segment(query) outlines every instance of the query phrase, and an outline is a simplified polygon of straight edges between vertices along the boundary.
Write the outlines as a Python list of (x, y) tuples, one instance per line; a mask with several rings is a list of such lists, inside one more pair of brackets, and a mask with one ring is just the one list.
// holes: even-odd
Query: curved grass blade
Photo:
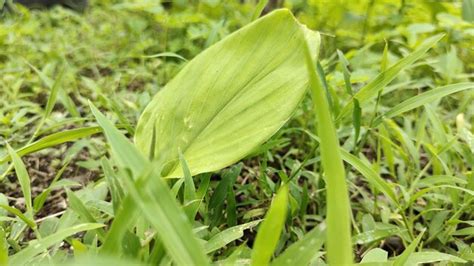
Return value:
[(10, 257), (10, 265), (26, 265), (36, 256), (45, 251), (50, 247), (64, 240), (64, 239), (77, 233), (83, 231), (93, 230), (105, 226), (102, 224), (96, 224), (86, 223), (84, 224), (76, 225), (59, 231), (51, 235), (35, 241), (31, 241), (28, 247), (23, 249), (14, 255)]
[(300, 265), (309, 265), (312, 260), (324, 243), (326, 238), (326, 228), (325, 224), (321, 224), (321, 225), (313, 229), (309, 232), (305, 234), (303, 238), (299, 240), (290, 246), (279, 256), (270, 264), (273, 266)]
[(31, 191), (30, 177), (22, 160), (7, 142), (7, 148), (15, 169), (17, 178), (20, 184), (26, 207), (26, 216), (31, 219), (33, 219), (34, 210), (33, 209)]
[(391, 118), (426, 104), (454, 93), (469, 89), (474, 89), (474, 83), (470, 82), (466, 82), (464, 83), (452, 84), (428, 91), (418, 95), (410, 98), (403, 102), (395, 106), (385, 113), (377, 118), (374, 122), (374, 126), (376, 126), (382, 122), (384, 118)]
[(262, 220), (258, 220), (236, 226), (227, 229), (215, 235), (205, 243), (205, 249), (206, 253), (210, 253), (224, 247), (231, 242), (241, 238), (244, 234), (244, 230), (252, 228), (259, 224)]
[(285, 223), (288, 206), (288, 200), (289, 194), (287, 185), (283, 185), (275, 197), (262, 223), (259, 228), (253, 247), (251, 261), (251, 265), (268, 265), (276, 248)]
[(464, 264), (468, 263), (467, 261), (459, 257), (452, 255), (444, 253), (433, 251), (426, 251), (424, 252), (417, 252), (412, 254), (405, 265), (438, 265), (434, 263), (441, 262), (449, 262), (453, 263), (447, 265), (453, 265)]
[[(16, 152), (19, 156), (23, 156), (37, 151), (57, 145), (68, 142), (74, 141), (81, 138), (90, 136), (101, 132), (100, 127), (86, 127), (77, 129), (63, 131), (49, 135), (37, 141), (23, 147), (17, 150)], [(10, 155), (6, 155), (0, 159), (0, 164), (6, 163), (11, 160)]]
[(380, 191), (386, 196), (397, 206), (399, 205), (394, 188), (386, 181), (379, 176), (371, 167), (361, 160), (355, 156), (342, 149), (341, 150), (341, 155), (342, 159), (351, 165), (365, 177), (368, 182)]
[(336, 120), (339, 121), (347, 116), (353, 108), (354, 103), (354, 99), (357, 99), (361, 105), (366, 102), (377, 96), (379, 91), (380, 91), (392, 81), (393, 81), (398, 74), (403, 70), (407, 68), (419, 59), (442, 38), (444, 37), (444, 34), (440, 34), (429, 38), (422, 43), (414, 52), (396, 62), (393, 66), (390, 67), (385, 71), (381, 73), (373, 80), (366, 85), (359, 91), (355, 94), (353, 98), (342, 110)]
[(26, 216), (19, 210), (13, 207), (11, 207), (7, 205), (0, 204), (0, 208), (2, 208), (18, 217), (20, 219), (33, 230), (37, 228), (36, 222)]

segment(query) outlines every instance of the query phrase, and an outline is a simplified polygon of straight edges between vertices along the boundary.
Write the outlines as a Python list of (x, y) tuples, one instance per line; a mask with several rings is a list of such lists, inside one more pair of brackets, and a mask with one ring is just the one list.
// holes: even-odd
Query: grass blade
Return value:
[(253, 248), (251, 262), (252, 265), (268, 265), (276, 248), (283, 228), (285, 223), (288, 206), (288, 200), (289, 194), (287, 185), (283, 185), (275, 197), (262, 223), (259, 228)]
[(380, 91), (392, 81), (393, 81), (398, 74), (403, 70), (407, 68), (419, 59), (445, 35), (443, 34), (439, 34), (425, 40), (414, 52), (400, 60), (390, 67), (385, 71), (381, 73), (373, 80), (356, 93), (353, 98), (343, 109), (337, 118), (336, 121), (340, 120), (347, 116), (353, 108), (354, 103), (354, 99), (358, 99), (361, 105), (366, 102), (377, 96), (378, 92)]
[(178, 265), (208, 265), (208, 261), (203, 248), (196, 238), (192, 231), (192, 228), (185, 214), (178, 205), (163, 179), (158, 175), (156, 170), (151, 169), (139, 178), (135, 184), (129, 184), (129, 192), (137, 205), (142, 210), (144, 215), (157, 232), (168, 253)]
[[(68, 142), (74, 141), (81, 138), (90, 136), (97, 133), (101, 132), (100, 127), (87, 127), (76, 129), (63, 131), (49, 135), (37, 141), (23, 147), (17, 150), (16, 152), (19, 156), (23, 156), (37, 151), (57, 145)], [(0, 164), (6, 163), (11, 160), (10, 155), (6, 155), (0, 159)]]
[(327, 242), (328, 262), (335, 265), (345, 265), (352, 264), (352, 248), (350, 218), (350, 208), (348, 192), (345, 176), (345, 171), (340, 152), (339, 141), (337, 137), (336, 131), (320, 79), (317, 74), (309, 49), (310, 48), (306, 48), (306, 63), (309, 75), (314, 108), (318, 122), (318, 135), (320, 139), (320, 143), (322, 164), (325, 172), (327, 192)]
[(244, 230), (252, 228), (259, 224), (262, 220), (258, 220), (236, 226), (227, 229), (215, 235), (205, 243), (205, 249), (206, 253), (210, 253), (224, 247), (231, 242), (241, 238), (244, 234)]
[(355, 156), (341, 149), (341, 155), (342, 159), (351, 165), (365, 177), (368, 182), (380, 191), (386, 196), (397, 206), (399, 205), (395, 192), (391, 185), (383, 179), (368, 165), (366, 163)]
[(384, 118), (391, 118), (426, 104), (454, 93), (469, 89), (474, 89), (474, 83), (470, 82), (466, 82), (464, 83), (452, 84), (428, 91), (418, 95), (410, 98), (403, 102), (395, 106), (385, 113), (377, 118), (374, 122), (374, 126), (376, 126), (382, 122)]
[[(130, 169), (135, 176), (136, 182), (125, 179), (129, 183), (127, 187), (133, 202), (128, 197), (124, 201), (127, 208), (123, 208), (119, 217), (128, 221), (119, 221), (117, 223), (130, 224), (131, 217), (135, 216), (135, 211), (129, 208), (135, 209), (135, 203), (140, 208), (150, 224), (155, 228), (168, 253), (178, 265), (207, 265), (208, 261), (203, 248), (197, 240), (187, 219), (185, 214), (175, 200), (170, 191), (167, 185), (161, 177), (157, 169), (152, 167), (149, 162), (113, 125), (91, 102), (90, 104), (91, 110), (102, 128), (112, 149), (112, 153), (122, 167)], [(124, 230), (127, 230), (128, 226), (124, 229), (115, 227), (119, 234), (123, 236)], [(110, 229), (109, 235), (116, 232)], [(130, 216), (126, 215), (129, 213), (133, 214)]]
[(26, 248), (17, 253), (10, 258), (10, 265), (26, 265), (36, 256), (48, 249), (49, 247), (61, 242), (66, 238), (77, 233), (82, 231), (86, 231), (95, 229), (105, 226), (101, 224), (95, 224), (87, 223), (68, 227), (70, 228), (63, 229), (55, 233), (40, 240), (38, 240), (34, 243), (30, 243), (30, 245)]
[(274, 266), (299, 265), (309, 265), (315, 254), (317, 254), (319, 250), (325, 242), (326, 235), (326, 231), (325, 224), (321, 224), (321, 225), (313, 229), (309, 232), (304, 235), (304, 237), (299, 240), (286, 249), (283, 253), (274, 260), (271, 265)]
[(37, 227), (36, 223), (31, 219), (26, 216), (19, 210), (13, 207), (7, 206), (9, 205), (0, 204), (0, 208), (2, 208), (11, 213), (15, 215), (20, 219), (27, 225), (32, 229), (35, 230)]
[(447, 262), (451, 262), (446, 265), (457, 265), (462, 264), (469, 265), (467, 261), (459, 257), (452, 255), (444, 253), (433, 251), (427, 251), (425, 252), (417, 252), (412, 254), (408, 260), (406, 264), (407, 265), (438, 265), (437, 262), (441, 262), (442, 261)]
[(414, 252), (416, 248), (420, 242), (422, 237), (424, 233), (424, 231), (417, 236), (411, 244), (407, 247), (406, 248), (403, 253), (398, 256), (394, 262), (393, 266), (401, 266), (405, 265), (409, 258)]
[(13, 163), (16, 173), (16, 175), (20, 184), (23, 195), (25, 201), (26, 209), (26, 216), (31, 219), (33, 218), (34, 210), (33, 211), (31, 191), (30, 177), (23, 162), (16, 152), (12, 148), (7, 142), (7, 148)]
[[(69, 203), (70, 208), (74, 211), (81, 217), (90, 223), (98, 223), (98, 222), (93, 216), (82, 201), (75, 193), (68, 189), (66, 189), (66, 192)], [(101, 229), (97, 229), (96, 231), (101, 241), (105, 238), (105, 232)]]
[(252, 16), (252, 21), (253, 21), (260, 17), (266, 5), (268, 4), (269, 0), (259, 0), (259, 1), (256, 7), (255, 8), (254, 12)]
[(63, 68), (57, 77), (50, 89), (51, 91), (49, 96), (47, 102), (44, 114), (41, 120), (37, 126), (35, 131), (31, 139), (32, 140), (36, 137), (43, 126), (46, 120), (50, 115), (56, 103), (58, 93), (64, 74), (64, 68)]

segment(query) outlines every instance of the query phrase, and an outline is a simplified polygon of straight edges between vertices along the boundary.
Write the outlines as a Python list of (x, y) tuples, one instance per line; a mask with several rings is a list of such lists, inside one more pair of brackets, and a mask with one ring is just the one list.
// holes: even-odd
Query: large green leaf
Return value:
[(181, 177), (182, 173), (178, 158), (178, 150), (181, 150), (193, 175), (204, 172), (215, 171), (238, 161), (273, 135), (289, 118), (305, 93), (308, 84), (303, 45), (306, 39), (311, 44), (311, 57), (316, 58), (320, 41), (319, 35), (298, 23), (288, 10), (277, 10), (235, 32), (206, 50), (187, 64), (176, 77), (159, 92), (147, 107), (139, 120), (135, 137), (136, 144), (145, 155), (167, 163), (163, 175), (167, 177)]

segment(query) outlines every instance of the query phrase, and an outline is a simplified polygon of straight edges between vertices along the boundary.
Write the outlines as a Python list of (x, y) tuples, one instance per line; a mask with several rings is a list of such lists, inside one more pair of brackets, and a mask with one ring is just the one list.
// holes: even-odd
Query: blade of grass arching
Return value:
[(26, 216), (19, 210), (13, 207), (11, 207), (7, 205), (0, 204), (0, 208), (1, 208), (7, 211), (16, 216), (20, 219), (28, 226), (32, 229), (34, 230), (38, 227), (37, 226), (34, 220), (31, 219)]
[(393, 264), (393, 266), (404, 266), (408, 260), (410, 256), (414, 253), (416, 248), (420, 242), (422, 237), (424, 233), (424, 231), (420, 233), (408, 247), (404, 250), (402, 254), (401, 254), (397, 257), (396, 258)]
[(32, 204), (30, 177), (22, 160), (7, 142), (7, 148), (15, 169), (17, 178), (20, 184), (26, 207), (26, 211), (25, 215), (32, 220), (34, 212)]
[[(397, 206), (399, 205), (396, 195), (395, 191), (389, 183), (383, 179), (368, 165), (363, 161), (351, 154), (346, 151), (341, 147), (340, 150), (341, 157), (345, 162), (349, 164), (363, 176), (366, 180), (369, 183), (373, 186), (378, 188), (382, 192)], [(320, 144), (321, 139), (310, 132), (303, 130), (308, 136)]]
[(111, 146), (112, 154), (119, 164), (131, 170), (134, 177), (138, 177), (142, 172), (147, 165), (147, 161), (143, 156), (107, 119), (89, 100), (89, 105), (94, 116), (101, 127), (107, 139)]
[[(99, 124), (102, 128), (111, 147), (112, 153), (122, 167), (130, 169), (135, 176), (135, 183), (125, 177), (124, 181), (129, 182), (127, 188), (133, 201), (127, 199), (131, 198), (126, 196), (125, 202), (127, 209), (123, 208), (121, 213), (119, 213), (120, 219), (124, 219), (131, 220), (131, 217), (124, 215), (128, 212), (134, 212), (128, 208), (136, 209), (134, 205), (138, 205), (149, 222), (157, 232), (165, 247), (168, 253), (177, 264), (182, 265), (207, 265), (208, 261), (203, 248), (196, 238), (188, 221), (185, 214), (177, 203), (166, 183), (161, 177), (157, 168), (152, 166), (151, 164), (113, 125), (91, 102), (90, 104), (91, 109)], [(114, 231), (110, 230), (109, 235), (113, 232), (117, 232), (123, 237), (123, 229), (119, 228)], [(129, 221), (120, 221), (126, 225), (130, 225)]]
[(255, 8), (254, 12), (252, 16), (252, 21), (253, 21), (259, 18), (263, 11), (266, 5), (268, 4), (269, 0), (259, 0), (259, 1), (256, 7)]
[(352, 264), (353, 260), (351, 234), (350, 206), (344, 166), (341, 158), (339, 142), (336, 131), (323, 90), (320, 79), (318, 76), (308, 47), (306, 47), (306, 61), (313, 100), (313, 104), (316, 115), (318, 127), (317, 131), (320, 139), (321, 158), (326, 177), (327, 201), (327, 251), (328, 263), (336, 265), (347, 265)]
[(453, 84), (434, 89), (433, 89), (410, 98), (399, 104), (393, 107), (375, 120), (374, 125), (375, 127), (382, 122), (384, 118), (390, 118), (394, 117), (421, 106), (454, 93), (469, 89), (474, 89), (474, 83), (470, 82), (463, 83)]
[(324, 243), (326, 238), (326, 227), (324, 223), (319, 226), (313, 229), (309, 232), (305, 234), (302, 238), (290, 246), (279, 256), (270, 264), (273, 266), (300, 265), (310, 265), (310, 263), (314, 257), (319, 251)]
[[(49, 135), (19, 149), (16, 152), (19, 156), (23, 156), (37, 151), (57, 145), (64, 143), (69, 142), (101, 132), (100, 127), (87, 127), (83, 128), (75, 129), (60, 132)], [(6, 155), (0, 159), (0, 164), (6, 163), (11, 160), (10, 155)]]
[(248, 229), (252, 228), (259, 224), (262, 220), (258, 220), (236, 226), (228, 228), (217, 234), (207, 241), (205, 245), (205, 249), (206, 253), (210, 253), (224, 247), (231, 242), (241, 238), (244, 236), (244, 231)]
[[(69, 207), (81, 217), (85, 220), (90, 223), (98, 223), (98, 221), (94, 218), (90, 212), (86, 207), (80, 198), (75, 195), (71, 190), (67, 189), (66, 190), (67, 198), (69, 203), (68, 207)], [(105, 233), (103, 229), (99, 227), (96, 231), (100, 241), (102, 242), (105, 237)]]
[(419, 59), (444, 36), (444, 34), (440, 34), (434, 36), (427, 39), (412, 53), (396, 62), (393, 66), (390, 67), (385, 71), (381, 73), (373, 80), (366, 85), (354, 95), (354, 97), (342, 110), (336, 120), (339, 121), (347, 116), (353, 108), (354, 103), (354, 99), (358, 99), (361, 105), (375, 97), (378, 93), (380, 91), (392, 81), (393, 81), (398, 74), (403, 70), (407, 68)]
[(73, 226), (59, 231), (51, 235), (35, 241), (22, 250), (10, 257), (10, 265), (28, 265), (34, 257), (45, 251), (50, 247), (62, 241), (66, 238), (80, 232), (85, 231), (92, 230), (105, 226), (102, 224), (95, 224), (87, 223)]
[(184, 61), (188, 61), (187, 59), (178, 54), (170, 52), (162, 52), (164, 53), (160, 53), (151, 55), (145, 55), (141, 57), (144, 58), (157, 58), (168, 57), (177, 58)]
[(273, 200), (271, 205), (264, 219), (259, 228), (253, 247), (251, 259), (251, 265), (268, 265), (276, 248), (285, 223), (288, 206), (288, 200), (289, 194), (287, 185), (283, 185)]
[(399, 206), (398, 200), (394, 188), (390, 184), (383, 179), (368, 165), (366, 163), (355, 156), (341, 149), (341, 155), (342, 159), (351, 165), (365, 177), (368, 182), (380, 191), (386, 196), (390, 199), (395, 206)]

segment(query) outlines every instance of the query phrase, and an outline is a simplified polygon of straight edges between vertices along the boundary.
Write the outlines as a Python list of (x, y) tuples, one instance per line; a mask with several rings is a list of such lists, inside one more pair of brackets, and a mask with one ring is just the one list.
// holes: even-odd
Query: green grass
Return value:
[[(84, 15), (59, 7), (48, 10), (28, 10), (18, 7), (15, 13), (3, 12), (0, 16), (0, 264), (23, 265), (47, 263), (76, 265), (98, 263), (176, 264), (331, 265), (358, 263), (369, 265), (414, 265), (421, 262), (451, 265), (474, 263), (474, 74), (472, 1), (434, 2), (388, 1), (278, 1), (301, 23), (322, 34), (318, 62), (302, 53), (306, 40), (314, 53), (320, 39), (288, 22), (284, 31), (276, 22), (293, 20), (284, 10), (273, 14), (270, 27), (257, 18), (276, 6), (274, 1), (175, 1), (172, 5), (143, 0), (117, 1), (93, 1)], [(243, 27), (244, 40), (234, 37), (218, 42)], [(282, 42), (292, 30), (305, 33), (290, 40)], [(162, 126), (149, 118), (155, 115), (165, 116)], [(282, 75), (264, 75), (270, 65)], [(193, 139), (186, 149), (175, 140)], [(256, 101), (266, 92), (274, 98)], [(208, 96), (188, 94), (194, 89)], [(164, 96), (153, 98), (160, 90)]]

